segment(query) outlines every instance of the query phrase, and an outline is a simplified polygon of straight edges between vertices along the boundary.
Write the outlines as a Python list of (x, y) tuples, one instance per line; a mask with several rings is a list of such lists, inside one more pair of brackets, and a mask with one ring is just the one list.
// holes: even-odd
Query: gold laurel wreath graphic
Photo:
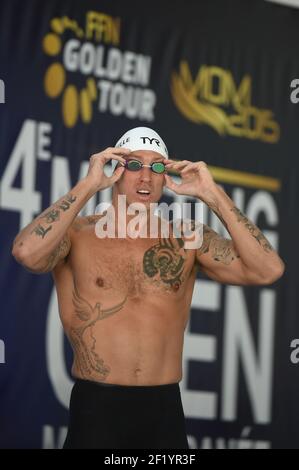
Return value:
[(221, 136), (226, 134), (229, 121), (224, 111), (213, 105), (205, 103), (200, 103), (197, 98), (197, 94), (196, 83), (193, 82), (188, 65), (184, 60), (180, 65), (180, 74), (173, 72), (171, 79), (171, 91), (175, 104), (186, 118), (196, 123), (207, 124), (216, 130)]

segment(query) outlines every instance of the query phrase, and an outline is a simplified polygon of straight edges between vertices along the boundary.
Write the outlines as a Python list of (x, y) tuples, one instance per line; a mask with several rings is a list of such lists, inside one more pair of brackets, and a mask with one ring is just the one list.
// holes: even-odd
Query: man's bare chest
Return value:
[(178, 293), (182, 291), (192, 269), (193, 260), (190, 251), (184, 249), (183, 243), (178, 239), (140, 239), (136, 240), (116, 239), (101, 240), (86, 236), (81, 238), (74, 248), (71, 258), (72, 269), (76, 282), (82, 284), (88, 284), (92, 290), (97, 289), (101, 292), (108, 292), (116, 289), (123, 292), (130, 297), (143, 296), (149, 291), (153, 292)]

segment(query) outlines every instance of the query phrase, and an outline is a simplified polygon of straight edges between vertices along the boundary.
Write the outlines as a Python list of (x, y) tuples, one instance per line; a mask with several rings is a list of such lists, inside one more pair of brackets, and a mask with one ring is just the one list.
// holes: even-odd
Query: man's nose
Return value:
[(150, 181), (152, 177), (152, 173), (151, 168), (147, 167), (142, 167), (140, 171), (140, 177), (141, 181)]

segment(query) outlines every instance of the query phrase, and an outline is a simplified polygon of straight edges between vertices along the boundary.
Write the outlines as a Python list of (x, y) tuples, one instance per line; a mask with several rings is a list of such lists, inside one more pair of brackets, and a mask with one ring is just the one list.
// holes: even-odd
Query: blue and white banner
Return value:
[[(299, 77), (299, 59), (294, 46), (299, 41), (299, 19), (294, 10), (259, 0), (220, 0), (195, 2), (165, 1), (156, 6), (152, 3), (88, 0), (84, 1), (42, 2), (35, 0), (2, 0), (0, 7), (0, 355), (0, 448), (57, 448), (62, 446), (66, 432), (69, 396), (73, 381), (70, 373), (71, 351), (62, 331), (51, 274), (33, 275), (17, 264), (11, 254), (11, 246), (17, 232), (73, 186), (86, 174), (90, 155), (112, 145), (128, 128), (143, 125), (155, 128), (166, 142), (171, 156), (179, 159), (202, 160), (208, 164), (216, 181), (222, 185), (243, 213), (260, 227), (286, 263), (286, 274), (275, 285), (263, 287), (224, 286), (200, 275), (196, 281), (190, 319), (185, 335), (184, 376), (181, 387), (190, 448), (299, 448), (299, 363), (298, 266), (298, 191), (299, 165), (297, 156), (299, 112), (291, 82)], [(109, 190), (92, 197), (82, 214), (93, 214), (97, 203), (109, 200)], [(205, 208), (204, 221), (222, 235), (224, 229), (216, 216)]]

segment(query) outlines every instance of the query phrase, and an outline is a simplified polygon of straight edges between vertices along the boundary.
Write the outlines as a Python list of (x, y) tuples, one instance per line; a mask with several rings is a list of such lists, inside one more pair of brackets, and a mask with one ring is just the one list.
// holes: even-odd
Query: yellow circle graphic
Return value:
[(65, 73), (64, 69), (60, 63), (56, 62), (50, 66), (45, 75), (45, 88), (47, 95), (51, 98), (56, 98), (62, 91), (64, 87), (65, 83)]
[(60, 52), (61, 48), (61, 41), (59, 37), (55, 34), (49, 33), (44, 37), (43, 42), (43, 48), (46, 53), (51, 56), (55, 56), (56, 55)]
[(66, 127), (72, 128), (76, 123), (78, 118), (79, 108), (79, 100), (78, 93), (74, 85), (68, 85), (64, 93), (62, 103), (62, 109), (63, 119)]
[(55, 63), (50, 66), (46, 72), (44, 80), (44, 84), (45, 90), (48, 96), (52, 98), (56, 98), (62, 91), (64, 87), (66, 78), (65, 73), (63, 66), (59, 63)]
[(97, 96), (97, 92), (96, 88), (95, 81), (93, 78), (89, 78), (87, 81), (87, 86), (89, 95), (92, 100), (95, 100)]
[(86, 89), (82, 89), (80, 93), (81, 114), (83, 122), (87, 123), (91, 121), (92, 116), (92, 112), (91, 101), (89, 97), (88, 93)]
[(57, 34), (62, 34), (64, 30), (64, 26), (62, 21), (60, 19), (56, 18), (53, 18), (51, 22), (51, 26), (54, 32), (59, 33)]

